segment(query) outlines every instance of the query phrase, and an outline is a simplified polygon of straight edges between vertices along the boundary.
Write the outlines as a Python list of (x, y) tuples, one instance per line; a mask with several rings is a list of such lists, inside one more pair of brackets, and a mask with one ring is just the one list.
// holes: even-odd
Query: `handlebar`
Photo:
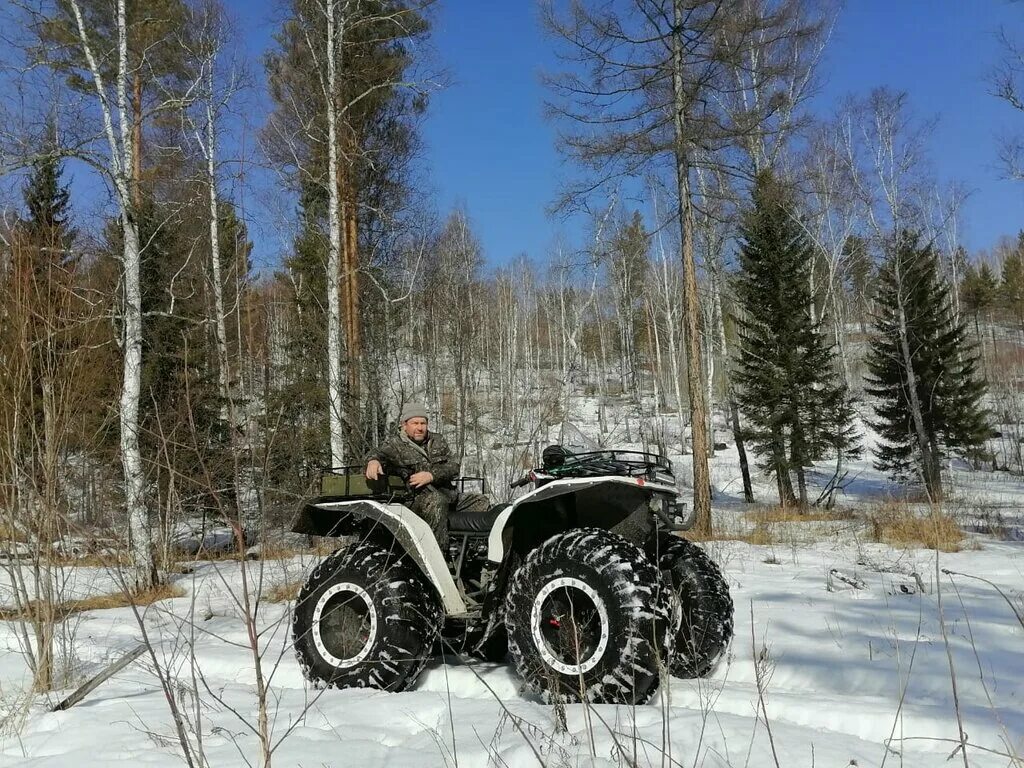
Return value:
[(514, 489), (527, 485), (535, 480), (535, 474), (531, 471), (519, 479), (510, 483), (509, 488)]

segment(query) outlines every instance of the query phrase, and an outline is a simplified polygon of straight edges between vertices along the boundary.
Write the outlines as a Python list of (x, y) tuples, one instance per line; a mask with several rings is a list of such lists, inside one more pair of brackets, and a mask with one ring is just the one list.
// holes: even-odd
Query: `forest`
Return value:
[[(468, 476), (483, 477), (494, 501), (510, 499), (509, 482), (538, 463), (543, 446), (583, 438), (595, 448), (631, 447), (672, 458), (701, 541), (729, 538), (730, 518), (756, 507), (798, 522), (875, 512), (881, 499), (933, 521), (953, 519), (979, 477), (1011, 491), (1001, 514), (1018, 516), (1024, 485), (1024, 222), (1011, 226), (992, 248), (970, 250), (962, 237), (968, 186), (938, 177), (930, 107), (883, 83), (846, 95), (827, 113), (814, 99), (830, 86), (825, 61), (841, 18), (839, 5), (811, 0), (540, 0), (535, 16), (558, 66), (541, 74), (549, 132), (567, 171), (547, 190), (551, 217), (570, 222), (549, 249), (496, 264), (475, 227), (472, 201), (445, 209), (431, 193), (422, 129), (447, 81), (444, 51), (432, 43), (441, 4), (432, 0), (283, 0), (266, 50), (247, 50), (224, 0), (18, 0), (3, 4), (0, 117), (0, 552), (32, 564), (30, 580), (11, 565), (0, 599), (0, 619), (22, 618), (18, 634), (37, 692), (60, 688), (56, 661), (70, 560), (97, 557), (126, 595), (160, 595), (179, 571), (183, 543), (226, 529), (229, 551), (309, 546), (283, 537), (300, 500), (314, 494), (324, 470), (356, 465), (398, 428), (398, 415), (409, 402), (425, 402)], [(994, 31), (989, 66), (976, 87), (1009, 112), (1024, 113), (1024, 32)], [(1024, 181), (1024, 137), (992, 135), (993, 175)], [(266, 766), (275, 748), (264, 720), (255, 730)], [(1016, 718), (1001, 748), (1020, 761)], [(175, 714), (176, 739), (201, 755)], [(256, 242), (256, 231), (274, 231), (281, 246)], [(263, 717), (267, 693), (253, 642)], [(882, 488), (865, 501), (865, 472)]]

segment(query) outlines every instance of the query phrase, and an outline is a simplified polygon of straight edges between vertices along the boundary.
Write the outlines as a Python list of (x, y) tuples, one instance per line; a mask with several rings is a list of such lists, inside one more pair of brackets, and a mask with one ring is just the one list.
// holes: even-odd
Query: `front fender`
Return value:
[(305, 502), (291, 529), (297, 533), (321, 536), (339, 536), (359, 533), (366, 522), (381, 526), (388, 531), (402, 549), (419, 568), (439, 593), (447, 615), (451, 617), (465, 616), (468, 612), (464, 601), (448, 569), (445, 558), (429, 525), (421, 518), (403, 505), (366, 500), (338, 501), (323, 497)]
[[(496, 518), (488, 539), (488, 560), (498, 564), (505, 558), (509, 537), (505, 535), (507, 529), (515, 528), (517, 521), (525, 521), (528, 528), (536, 531), (541, 540), (566, 528), (550, 528), (548, 517), (552, 507), (572, 508), (571, 519), (566, 521), (568, 527), (598, 527), (610, 529), (623, 521), (654, 495), (666, 496), (674, 500), (679, 496), (676, 487), (632, 477), (604, 476), (592, 478), (572, 478), (552, 481), (535, 489), (516, 500)], [(575, 499), (560, 499), (572, 495)]]

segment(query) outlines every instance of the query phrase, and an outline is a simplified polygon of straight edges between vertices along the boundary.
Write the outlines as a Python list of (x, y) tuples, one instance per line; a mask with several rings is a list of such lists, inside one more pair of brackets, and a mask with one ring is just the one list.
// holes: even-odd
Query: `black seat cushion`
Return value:
[(509, 506), (508, 504), (499, 504), (482, 513), (472, 512), (453, 512), (449, 515), (448, 524), (451, 533), (488, 533), (501, 512)]

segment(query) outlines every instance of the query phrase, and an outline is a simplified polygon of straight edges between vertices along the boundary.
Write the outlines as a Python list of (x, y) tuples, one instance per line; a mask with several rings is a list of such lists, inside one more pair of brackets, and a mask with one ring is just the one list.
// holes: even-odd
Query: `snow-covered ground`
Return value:
[[(318, 692), (307, 687), (288, 646), (288, 603), (263, 603), (258, 616), (264, 675), (268, 678), (274, 766), (695, 766), (804, 767), (968, 765), (974, 767), (1024, 765), (1024, 628), (1014, 612), (1024, 613), (1024, 544), (972, 533), (969, 548), (949, 554), (869, 543), (857, 519), (833, 523), (789, 523), (779, 545), (754, 546), (734, 540), (707, 544), (729, 581), (736, 607), (736, 634), (727, 659), (703, 681), (673, 679), (653, 704), (634, 708), (567, 706), (563, 715), (521, 691), (510, 667), (449, 657), (431, 663), (415, 691), (399, 694), (350, 690)], [(174, 577), (187, 596), (152, 605), (144, 617), (161, 665), (169, 672), (191, 744), (215, 767), (260, 764), (254, 663), (237, 603), (241, 582), (237, 562), (200, 563), (193, 573)], [(185, 765), (168, 707), (152, 663), (143, 657), (67, 712), (48, 713), (47, 704), (61, 697), (27, 697), (27, 669), (13, 622), (0, 623), (0, 702), (5, 720), (0, 736), (0, 766)], [(75, 679), (83, 679), (140, 642), (141, 632), (129, 608), (82, 613), (72, 620), (69, 639)], [(956, 507), (969, 515), (991, 507), (1019, 517), (1024, 504), (1024, 484), (1007, 474), (955, 471)], [(742, 515), (734, 452), (726, 451), (713, 461), (719, 527), (736, 528)], [(854, 463), (842, 505), (866, 507), (894, 489), (865, 460)], [(250, 564), (263, 589), (301, 578), (312, 558)], [(74, 595), (115, 590), (114, 580), (100, 569), (74, 568)], [(958, 752), (959, 718), (968, 743), (966, 759)], [(758, 482), (759, 498), (770, 502), (771, 483)], [(6, 602), (5, 577), (0, 569), (0, 605)], [(684, 478), (689, 461), (683, 457), (677, 470)]]

